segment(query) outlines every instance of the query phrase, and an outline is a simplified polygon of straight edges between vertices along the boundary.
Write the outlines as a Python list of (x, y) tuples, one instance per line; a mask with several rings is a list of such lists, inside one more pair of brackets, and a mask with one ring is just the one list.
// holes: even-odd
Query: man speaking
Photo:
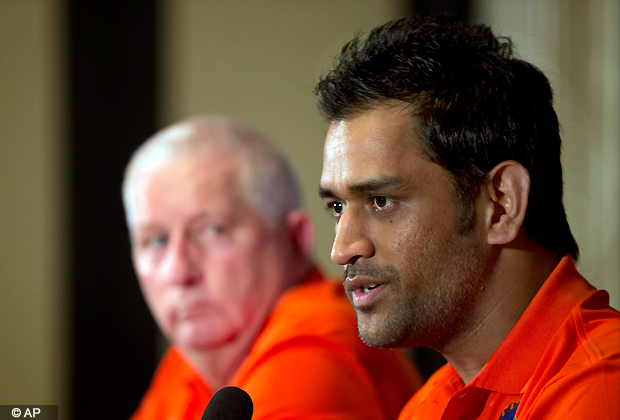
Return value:
[(508, 420), (618, 419), (620, 415), (620, 314), (609, 306), (609, 295), (592, 287), (575, 269), (578, 248), (569, 228), (562, 201), (562, 175), (559, 128), (547, 79), (537, 68), (515, 57), (509, 40), (496, 37), (486, 25), (471, 25), (456, 18), (437, 17), (404, 19), (375, 28), (367, 37), (347, 43), (335, 68), (316, 86), (320, 107), (331, 123), (326, 139), (320, 192), (337, 223), (331, 260), (346, 267), (344, 285), (356, 311), (360, 335), (367, 344), (378, 347), (430, 347), (442, 353), (449, 363), (432, 376), (401, 413), (401, 420), (465, 419)]

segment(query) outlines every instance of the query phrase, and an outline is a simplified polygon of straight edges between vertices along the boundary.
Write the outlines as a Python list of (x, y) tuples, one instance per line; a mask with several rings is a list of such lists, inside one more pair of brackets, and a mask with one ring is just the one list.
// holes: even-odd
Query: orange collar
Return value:
[(505, 394), (521, 394), (528, 381), (555, 333), (574, 307), (589, 295), (597, 291), (576, 270), (572, 257), (568, 255), (563, 258), (537, 293), (515, 325), (483, 368), (467, 386), (485, 389)]

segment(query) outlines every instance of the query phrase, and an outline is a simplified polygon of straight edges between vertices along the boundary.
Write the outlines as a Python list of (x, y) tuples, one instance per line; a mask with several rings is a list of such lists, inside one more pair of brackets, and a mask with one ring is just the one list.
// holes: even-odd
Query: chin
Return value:
[(394, 337), (387, 333), (386, 329), (377, 328), (373, 328), (365, 327), (359, 324), (358, 325), (358, 334), (361, 340), (367, 345), (372, 347), (381, 348), (389, 348), (398, 347), (398, 340)]
[(380, 348), (405, 348), (410, 347), (408, 344), (409, 340), (408, 337), (396, 336), (388, 336), (384, 334), (360, 333), (360, 337), (363, 342), (367, 345), (371, 347)]
[(222, 332), (207, 332), (201, 331), (199, 334), (194, 331), (189, 334), (177, 334), (175, 338), (173, 339), (174, 343), (189, 351), (195, 351), (199, 352), (204, 351), (211, 351), (216, 350), (232, 342), (236, 339), (237, 335), (234, 331)]
[(361, 340), (368, 346), (379, 348), (407, 348), (411, 342), (410, 331), (409, 327), (406, 323), (398, 324), (382, 318), (377, 315), (358, 314), (358, 334)]

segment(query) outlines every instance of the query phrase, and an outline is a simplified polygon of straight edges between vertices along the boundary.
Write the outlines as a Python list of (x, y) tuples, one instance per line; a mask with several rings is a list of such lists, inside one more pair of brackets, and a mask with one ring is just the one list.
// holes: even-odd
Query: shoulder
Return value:
[[(541, 359), (524, 394), (522, 412), (526, 413), (528, 405), (531, 409), (532, 418), (561, 418), (565, 416), (573, 418), (610, 418), (619, 419), (620, 412), (620, 313), (608, 305), (608, 296), (606, 291), (597, 291), (576, 306), (556, 333)], [(615, 417), (609, 417), (613, 411)]]
[(276, 338), (280, 340), (302, 336), (322, 337), (336, 340), (359, 341), (357, 334), (355, 314), (345, 294), (341, 283), (331, 280), (320, 279), (294, 287), (284, 294), (272, 312), (266, 324), (261, 338)]
[(590, 355), (589, 359), (594, 362), (600, 358), (604, 358), (614, 354), (617, 356), (620, 349), (620, 312), (612, 308), (608, 305), (609, 297), (607, 291), (598, 291), (585, 299), (571, 311), (571, 320), (565, 324), (565, 328), (579, 346)]
[(147, 420), (174, 418), (185, 418), (186, 411), (191, 401), (202, 395), (206, 405), (211, 393), (199, 377), (174, 349), (170, 348), (160, 362), (147, 391), (142, 399), (138, 408), (130, 420)]
[(547, 365), (546, 370), (552, 368), (551, 372), (559, 374), (563, 376), (570, 372), (589, 369), (612, 360), (617, 360), (620, 356), (620, 312), (608, 306), (608, 294), (604, 291), (597, 291), (586, 298), (573, 308), (564, 322), (556, 332), (550, 344), (543, 355), (540, 364)]

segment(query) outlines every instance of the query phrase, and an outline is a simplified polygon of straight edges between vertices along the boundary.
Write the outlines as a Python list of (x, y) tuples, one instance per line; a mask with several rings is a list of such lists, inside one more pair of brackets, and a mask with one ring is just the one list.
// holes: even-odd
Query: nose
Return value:
[(375, 253), (374, 243), (368, 235), (362, 219), (349, 208), (343, 212), (337, 225), (335, 238), (332, 249), (331, 256), (332, 261), (340, 265), (354, 264), (359, 258), (371, 258)]
[(178, 238), (172, 238), (166, 253), (165, 259), (162, 265), (162, 275), (165, 281), (172, 284), (186, 285), (190, 285), (199, 281), (201, 277), (201, 272), (199, 263), (200, 259), (199, 251), (183, 236)]

